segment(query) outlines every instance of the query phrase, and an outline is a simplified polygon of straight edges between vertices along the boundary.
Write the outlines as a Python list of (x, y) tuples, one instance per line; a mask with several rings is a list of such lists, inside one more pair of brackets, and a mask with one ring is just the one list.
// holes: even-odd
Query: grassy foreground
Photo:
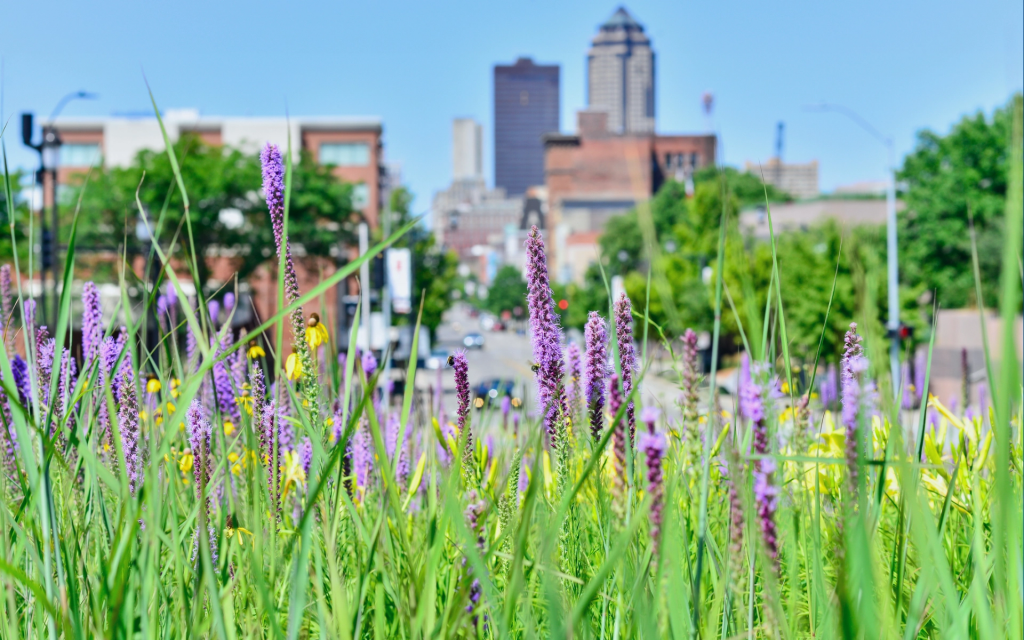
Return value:
[[(0, 360), (3, 471), (0, 475), (0, 637), (229, 638), (660, 637), (685, 638), (1022, 638), (1021, 383), (1010, 322), (1004, 322), (1003, 352), (988, 359), (991, 403), (953, 410), (925, 396), (920, 409), (903, 409), (904, 387), (894, 401), (886, 364), (868, 361), (874, 347), (851, 332), (838, 389), (800, 389), (791, 374), (781, 297), (771, 292), (760, 336), (749, 333), (739, 398), (717, 397), (714, 411), (696, 402), (700, 383), (689, 342), (674, 342), (683, 419), (669, 420), (639, 403), (649, 339), (645, 329), (634, 357), (629, 300), (608, 301), (615, 318), (591, 320), (585, 345), (563, 349), (547, 286), (542, 242), (531, 236), (530, 307), (540, 400), (534, 410), (470, 406), (464, 358), (453, 358), (461, 409), (453, 416), (440, 415), (436, 404), (415, 402), (412, 383), (392, 407), (380, 406), (378, 363), (355, 348), (355, 336), (329, 336), (311, 313), (319, 296), (406, 229), (301, 297), (291, 282), (287, 236), (288, 170), (270, 150), (264, 150), (264, 186), (278, 238), (281, 311), (246, 337), (231, 334), (232, 297), (189, 299), (168, 259), (195, 264), (187, 227), (165, 230), (156, 215), (151, 260), (161, 275), (142, 308), (118, 309), (125, 326), (97, 312), (95, 290), (85, 287), (81, 362), (65, 356), (72, 319), (73, 231), (56, 326), (41, 331), (14, 264), (2, 302), (7, 328)], [(1021, 150), (1016, 146), (1007, 215), (1001, 310), (1005, 321), (1020, 312)], [(287, 333), (296, 345), (294, 353), (265, 358)], [(718, 316), (730, 310), (718, 284)]]

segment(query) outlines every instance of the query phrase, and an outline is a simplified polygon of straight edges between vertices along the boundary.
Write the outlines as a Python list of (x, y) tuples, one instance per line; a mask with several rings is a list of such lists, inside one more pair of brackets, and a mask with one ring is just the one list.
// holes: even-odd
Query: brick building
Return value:
[(663, 135), (653, 134), (615, 135), (608, 132), (607, 111), (583, 111), (578, 114), (578, 134), (557, 134), (545, 136), (545, 173), (549, 211), (548, 228), (553, 231), (554, 246), (552, 266), (559, 281), (581, 281), (586, 265), (578, 259), (568, 260), (566, 248), (571, 245), (576, 256), (589, 249), (582, 245), (593, 243), (611, 217), (627, 212), (639, 202), (648, 199), (668, 180), (687, 181), (695, 170), (715, 163), (716, 139), (714, 135)]
[[(275, 143), (284, 151), (291, 139), (294, 162), (302, 149), (308, 151), (315, 161), (333, 166), (332, 172), (342, 180), (354, 184), (353, 203), (373, 229), (377, 226), (383, 203), (386, 174), (383, 160), (382, 121), (374, 117), (308, 117), (278, 118), (201, 116), (195, 109), (167, 110), (162, 117), (169, 138), (174, 141), (186, 133), (196, 134), (210, 145), (227, 145), (254, 154), (267, 142)], [(56, 129), (62, 141), (58, 174), (58, 191), (75, 176), (100, 163), (107, 167), (128, 166), (142, 149), (163, 150), (164, 144), (159, 124), (155, 117), (114, 116), (98, 118), (60, 118), (54, 122), (42, 122), (43, 128)], [(252, 320), (251, 308), (263, 319), (276, 313), (276, 265), (269, 261), (254, 273), (249, 282), (240, 283), (239, 313), (235, 322), (244, 324)], [(301, 291), (306, 291), (336, 270), (335, 261), (330, 259), (300, 260), (296, 264)], [(217, 256), (210, 259), (211, 275), (209, 285), (214, 287), (231, 282), (235, 272), (228, 256)], [(329, 317), (324, 320), (332, 327), (340, 316), (340, 293), (344, 293), (345, 282), (325, 294), (324, 307)], [(49, 185), (44, 185), (45, 206), (50, 207)], [(192, 281), (181, 273), (187, 291)], [(141, 257), (135, 269), (141, 275)]]

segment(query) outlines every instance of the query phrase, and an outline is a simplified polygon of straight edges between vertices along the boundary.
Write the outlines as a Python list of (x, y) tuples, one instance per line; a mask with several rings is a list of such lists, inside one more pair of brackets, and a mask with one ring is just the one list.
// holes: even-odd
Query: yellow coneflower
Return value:
[(253, 398), (248, 391), (243, 389), (241, 396), (237, 397), (235, 400), (240, 407), (245, 409), (249, 416), (253, 415)]
[(289, 380), (298, 380), (302, 375), (302, 365), (298, 354), (293, 347), (292, 353), (286, 358), (285, 369), (286, 375)]
[(185, 452), (179, 460), (178, 464), (180, 471), (184, 474), (188, 474), (192, 469), (194, 461), (194, 457), (188, 449)]
[(325, 326), (320, 321), (318, 314), (312, 313), (307, 321), (306, 336), (306, 340), (310, 347), (314, 349), (328, 341), (329, 337)]
[(284, 485), (282, 491), (282, 502), (287, 495), (290, 488), (304, 485), (306, 478), (305, 472), (301, 464), (300, 456), (293, 450), (285, 451), (284, 458), (284, 463), (281, 467), (282, 474), (284, 478)]
[(157, 377), (151, 375), (148, 379), (146, 386), (146, 391), (151, 394), (158, 393), (162, 387), (161, 383)]
[(247, 355), (249, 359), (254, 359), (258, 357), (265, 357), (266, 355), (264, 349), (258, 344), (256, 340), (251, 340), (248, 346)]
[(235, 429), (234, 423), (228, 420), (225, 420), (223, 425), (225, 436), (231, 436)]

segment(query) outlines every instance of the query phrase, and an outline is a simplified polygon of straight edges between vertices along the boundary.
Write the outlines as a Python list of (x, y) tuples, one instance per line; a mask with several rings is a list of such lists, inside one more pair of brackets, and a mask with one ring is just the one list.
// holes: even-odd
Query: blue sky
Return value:
[[(284, 115), (380, 115), (384, 121), (387, 158), (402, 163), (405, 182), (415, 191), (417, 211), (427, 209), (433, 192), (450, 181), (451, 118), (477, 117), (486, 127), (486, 170), (491, 178), (491, 66), (524, 55), (562, 66), (562, 130), (573, 130), (576, 110), (585, 106), (585, 55), (591, 36), (618, 4), (589, 1), (539, 2), (535, 0), (306, 2), (60, 2), (39, 0), (6, 3), (0, 22), (0, 54), (3, 58), (3, 119), (28, 109), (47, 115), (64, 93), (81, 88), (99, 93), (100, 100), (69, 104), (66, 115), (101, 115), (148, 108), (144, 71), (162, 108), (194, 107), (216, 115)], [(785, 2), (759, 3), (633, 0), (624, 6), (647, 28), (657, 55), (657, 117), (660, 132), (702, 132), (701, 93), (712, 90), (716, 98), (715, 121), (726, 163), (765, 160), (773, 153), (775, 122), (786, 122), (785, 159), (795, 161), (820, 160), (822, 189), (884, 177), (885, 149), (842, 116), (807, 112), (803, 106), (825, 100), (850, 107), (894, 139), (900, 156), (913, 148), (915, 132), (925, 127), (944, 131), (962, 115), (1002, 104), (1024, 84), (1024, 11), (1020, 0), (938, 1)], [(21, 146), (16, 117), (8, 125), (7, 151), (14, 166), (34, 167), (35, 155)]]

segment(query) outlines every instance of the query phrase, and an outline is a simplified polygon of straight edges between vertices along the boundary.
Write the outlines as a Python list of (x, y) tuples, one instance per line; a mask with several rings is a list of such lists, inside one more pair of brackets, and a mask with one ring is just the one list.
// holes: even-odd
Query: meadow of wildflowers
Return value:
[[(263, 149), (263, 187), (276, 240), (281, 311), (248, 335), (233, 333), (234, 292), (189, 298), (168, 260), (195, 261), (183, 236), (152, 248), (160, 274), (143, 309), (126, 306), (105, 317), (92, 282), (81, 291), (82, 318), (71, 318), (73, 260), (68, 260), (56, 327), (39, 326), (33, 302), (19, 288), (21, 265), (0, 269), (0, 309), (4, 314), (4, 349), (0, 351), (1, 637), (224, 638), (670, 637), (675, 638), (1020, 638), (1022, 634), (1021, 387), (1015, 357), (1002, 357), (998, 376), (981, 403), (952, 410), (933, 397), (890, 385), (887, 363), (870, 363), (855, 324), (850, 326), (839, 372), (827, 369), (805, 390), (793, 382), (784, 339), (766, 333), (745, 346), (737, 397), (720, 394), (699, 370), (695, 333), (688, 331), (675, 343), (680, 412), (642, 404), (647, 347), (634, 331), (643, 321), (626, 295), (609, 301), (612, 317), (590, 312), (583, 345), (567, 344), (554, 309), (543, 237), (534, 227), (526, 241), (529, 319), (535, 375), (532, 410), (470, 405), (472, 371), (463, 353), (452, 355), (458, 411), (446, 417), (438, 401), (420, 402), (411, 383), (389, 407), (376, 356), (357, 350), (354, 336), (331, 335), (314, 310), (318, 296), (392, 241), (388, 239), (304, 296), (298, 288), (287, 230), (289, 170), (276, 146)], [(1020, 307), (1020, 173), (1008, 207), (1003, 317), (1011, 317)], [(82, 327), (81, 358), (72, 357), (68, 336), (72, 320)], [(286, 330), (294, 351), (279, 354)], [(156, 345), (143, 338), (156, 322)]]

